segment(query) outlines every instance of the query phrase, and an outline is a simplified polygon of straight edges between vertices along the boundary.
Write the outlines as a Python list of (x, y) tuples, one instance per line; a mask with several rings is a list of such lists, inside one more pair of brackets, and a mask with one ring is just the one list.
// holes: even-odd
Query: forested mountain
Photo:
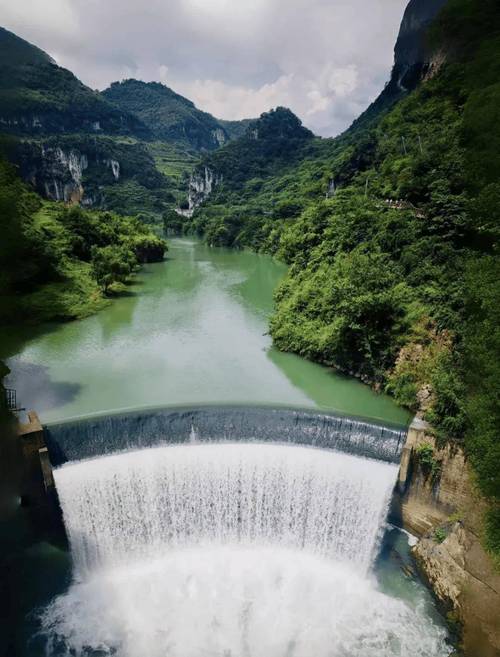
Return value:
[(44, 52), (3, 28), (0, 28), (0, 125), (2, 132), (35, 136), (58, 133), (77, 132), (124, 134), (146, 137), (148, 132), (144, 125), (134, 116), (123, 112), (109, 103), (99, 92), (93, 91), (84, 85), (69, 71), (60, 67)]
[(176, 203), (177, 180), (169, 179), (157, 168), (154, 154), (147, 148), (151, 137), (149, 129), (135, 116), (114, 106), (99, 93), (86, 87), (70, 72), (56, 65), (46, 53), (2, 28), (0, 32), (0, 127), (2, 151), (19, 169), (22, 176), (40, 195), (52, 200), (81, 203), (87, 207), (106, 208), (128, 213), (140, 213), (153, 220)]
[(278, 254), (291, 267), (276, 295), (277, 309), (270, 326), (276, 346), (354, 374), (393, 394), (399, 403), (421, 413), (431, 421), (440, 440), (464, 441), (484, 493), (492, 497), (488, 539), (493, 550), (500, 551), (500, 443), (496, 438), (500, 415), (500, 374), (498, 363), (500, 348), (498, 283), (500, 270), (497, 248), (500, 219), (500, 16), (496, 0), (483, 1), (480, 12), (474, 0), (450, 0), (439, 14), (443, 1), (410, 3), (400, 34), (391, 84), (396, 84), (398, 92), (385, 90), (364, 117), (337, 140), (302, 139), (286, 154), (285, 140), (280, 141), (279, 116), (271, 114), (261, 120), (274, 127), (264, 140), (256, 139), (252, 146), (252, 126), (243, 138), (203, 160), (192, 178), (189, 193), (191, 214), (184, 227), (204, 234), (210, 243), (259, 249)]
[(89, 89), (70, 72), (60, 67), (44, 52), (8, 31), (0, 27), (0, 129), (2, 152), (18, 166), (22, 177), (40, 194), (48, 199), (82, 204), (87, 207), (113, 210), (123, 214), (139, 214), (147, 221), (158, 222), (165, 212), (174, 208), (182, 195), (184, 180), (198, 160), (200, 152), (218, 148), (243, 131), (247, 122), (222, 122), (196, 108), (193, 103), (158, 83), (147, 83), (131, 80), (113, 84), (103, 94)]
[(103, 92), (104, 97), (120, 109), (135, 116), (148, 127), (155, 139), (180, 145), (196, 151), (213, 150), (227, 143), (238, 130), (238, 122), (231, 122), (230, 128), (207, 113), (198, 110), (192, 102), (176, 93), (164, 85), (157, 82), (144, 82), (132, 79), (116, 82)]

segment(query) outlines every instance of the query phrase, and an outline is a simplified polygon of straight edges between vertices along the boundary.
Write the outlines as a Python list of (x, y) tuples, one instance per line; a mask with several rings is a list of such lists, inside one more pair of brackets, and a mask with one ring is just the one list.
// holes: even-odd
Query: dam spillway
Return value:
[[(432, 622), (420, 606), (413, 607), (378, 590), (372, 574), (397, 473), (393, 449), (398, 449), (398, 430), (346, 419), (316, 414), (316, 421), (299, 411), (249, 409), (242, 417), (236, 409), (182, 410), (125, 414), (87, 420), (48, 428), (53, 451), (59, 449), (61, 464), (53, 471), (73, 556), (73, 584), (45, 608), (40, 621), (49, 655), (140, 657), (352, 657), (444, 657), (449, 654), (444, 628)], [(85, 439), (95, 439), (88, 452), (92, 458), (67, 461), (72, 440), (83, 427)], [(377, 436), (381, 436), (386, 462), (346, 451), (375, 450)], [(330, 445), (340, 437), (340, 419), (348, 430), (339, 450)], [(267, 416), (262, 437), (255, 433), (255, 418)], [(145, 416), (147, 420), (139, 439), (133, 433)], [(125, 431), (115, 440), (110, 428)], [(233, 442), (230, 431), (241, 420)], [(83, 454), (78, 442), (72, 453)], [(154, 437), (155, 422), (160, 432)]]
[(134, 557), (150, 558), (161, 551), (209, 544), (224, 545), (272, 545), (301, 550), (351, 564), (366, 574), (372, 562), (397, 472), (397, 466), (315, 449), (264, 444), (234, 444), (173, 446), (126, 453), (64, 466), (54, 472), (76, 566), (79, 572), (87, 572), (98, 566), (120, 563)]
[(405, 426), (387, 424), (365, 419), (323, 412), (290, 408), (242, 406), (207, 406), (194, 407), (173, 407), (145, 409), (91, 416), (47, 425), (45, 429), (45, 438), (53, 464), (57, 466), (67, 462), (98, 457), (119, 452), (154, 447), (163, 444), (176, 444), (192, 442), (251, 441), (306, 445), (348, 453), (393, 463), (399, 462), (407, 431)]

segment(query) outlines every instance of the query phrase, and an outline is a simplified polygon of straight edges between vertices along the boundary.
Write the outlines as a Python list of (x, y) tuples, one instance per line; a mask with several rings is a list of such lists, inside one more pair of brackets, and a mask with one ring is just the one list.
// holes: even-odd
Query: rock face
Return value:
[(42, 145), (40, 149), (40, 160), (43, 164), (38, 171), (33, 173), (30, 181), (36, 189), (42, 188), (44, 196), (52, 200), (78, 203), (83, 200), (84, 192), (82, 181), (84, 172), (88, 167), (88, 160), (86, 155), (74, 150), (64, 151), (61, 147), (46, 148)]
[[(500, 657), (500, 576), (480, 542), (485, 503), (475, 489), (465, 454), (460, 447), (452, 449), (449, 445), (439, 449), (425, 422), (417, 421), (411, 426), (402, 456), (396, 507), (393, 511), (405, 528), (421, 538), (413, 549), (418, 566), (429, 583), (442, 607), (461, 628), (464, 654), (468, 657)], [(432, 460), (435, 467), (424, 467), (418, 448), (423, 445), (432, 447)]]
[(463, 628), (462, 644), (466, 655), (472, 657), (498, 657), (500, 653), (500, 575), (494, 568), (486, 556), (478, 538), (464, 520), (447, 527), (448, 535), (441, 543), (437, 543), (435, 537), (430, 535), (423, 537), (412, 550), (420, 569), (424, 574), (441, 604)]
[(427, 31), (432, 21), (448, 0), (411, 0), (408, 5), (404, 14), (395, 48), (395, 58), (392, 79), (399, 88), (404, 91), (413, 89), (427, 72), (433, 58), (433, 52), (428, 42)]
[(207, 166), (203, 166), (194, 171), (190, 178), (188, 190), (188, 208), (178, 208), (177, 213), (182, 216), (191, 217), (196, 209), (209, 197), (216, 186), (222, 182), (223, 176), (217, 173)]
[(289, 160), (299, 157), (301, 148), (314, 137), (313, 133), (303, 126), (299, 118), (288, 109), (281, 106), (269, 112), (264, 113), (256, 120), (249, 122), (244, 134), (221, 149), (206, 155), (191, 176), (187, 192), (188, 198), (187, 207), (177, 209), (178, 214), (188, 217), (192, 216), (195, 209), (201, 205), (211, 194), (215, 188), (224, 181), (234, 188), (238, 186), (248, 173), (248, 169), (253, 167), (262, 169), (266, 166), (271, 167), (275, 160)]
[[(437, 449), (434, 438), (430, 435), (428, 424), (416, 421), (410, 428), (407, 441), (403, 450), (400, 472), (400, 495), (399, 499), (401, 520), (408, 531), (418, 536), (422, 536), (433, 528), (447, 522), (449, 517), (461, 508), (465, 508), (469, 504), (470, 488), (468, 480), (463, 475), (467, 468), (466, 457), (460, 448), (447, 445), (441, 449)], [(439, 469), (439, 474), (435, 476), (423, 469), (419, 463), (418, 450), (421, 445), (428, 445), (433, 447), (433, 458)]]
[(390, 80), (378, 97), (362, 115), (353, 123), (353, 127), (368, 122), (416, 87), (423, 80), (433, 75), (444, 62), (445, 56), (443, 52), (437, 52), (432, 48), (428, 38), (429, 28), (433, 20), (445, 5), (448, 0), (410, 0), (403, 17), (394, 51), (394, 63)]
[(90, 169), (94, 175), (98, 173), (103, 184), (109, 184), (120, 179), (120, 164), (116, 159), (103, 157), (98, 155), (93, 157), (88, 153), (76, 148), (64, 148), (60, 146), (42, 145), (25, 145), (20, 151), (19, 160), (23, 177), (33, 185), (34, 189), (50, 200), (61, 201), (68, 203), (81, 203), (88, 206), (98, 204), (99, 195), (90, 184), (88, 190), (85, 184), (85, 174)]
[(157, 169), (152, 157), (141, 143), (116, 143), (113, 139), (105, 137), (75, 136), (52, 136), (42, 140), (26, 140), (14, 142), (10, 148), (9, 159), (18, 166), (22, 178), (31, 184), (38, 193), (48, 199), (91, 206), (105, 207), (107, 195), (110, 189), (128, 181), (133, 181), (147, 190), (161, 189), (165, 184), (165, 179)]

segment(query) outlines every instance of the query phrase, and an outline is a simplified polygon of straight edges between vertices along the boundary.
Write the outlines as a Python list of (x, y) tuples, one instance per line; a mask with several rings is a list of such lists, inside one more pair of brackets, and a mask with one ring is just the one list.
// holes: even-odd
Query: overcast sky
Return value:
[(91, 87), (103, 89), (112, 81), (129, 77), (160, 81), (194, 101), (198, 107), (224, 119), (253, 117), (277, 105), (289, 106), (317, 135), (332, 136), (345, 129), (381, 90), (390, 73), (396, 36), (407, 0), (0, 0), (0, 21), (3, 26), (42, 48)]

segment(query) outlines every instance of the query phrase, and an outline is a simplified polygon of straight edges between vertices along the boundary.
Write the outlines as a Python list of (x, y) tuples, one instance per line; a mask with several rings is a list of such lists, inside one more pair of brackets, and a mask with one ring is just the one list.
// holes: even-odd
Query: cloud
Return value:
[(103, 88), (114, 80), (129, 77), (161, 81), (193, 100), (199, 107), (220, 117), (230, 119), (255, 116), (277, 105), (287, 105), (300, 116), (308, 127), (322, 135), (333, 135), (346, 128), (380, 91), (390, 72), (393, 48), (406, 0), (147, 0), (49, 0), (25, 0), (21, 3), (0, 0), (0, 9), (4, 26), (41, 47), (93, 88)]

